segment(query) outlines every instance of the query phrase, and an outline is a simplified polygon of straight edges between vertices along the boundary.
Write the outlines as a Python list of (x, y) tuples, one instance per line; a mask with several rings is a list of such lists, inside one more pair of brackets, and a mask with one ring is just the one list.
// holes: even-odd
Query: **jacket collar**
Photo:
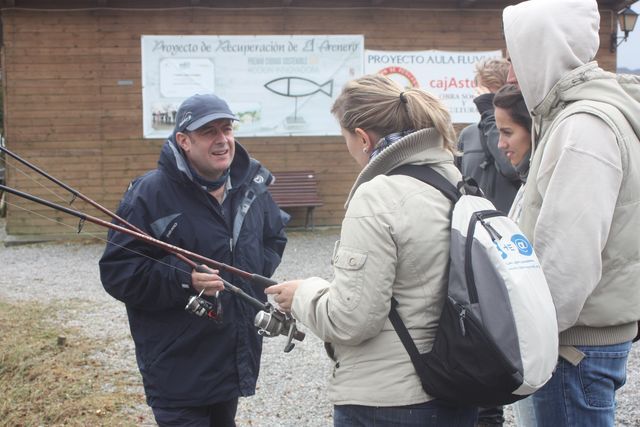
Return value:
[(412, 133), (404, 137), (383, 151), (369, 162), (360, 173), (353, 185), (345, 205), (347, 207), (357, 188), (361, 185), (371, 180), (376, 176), (385, 174), (399, 166), (405, 164), (431, 164), (445, 162), (452, 162), (453, 158), (453, 154), (449, 151), (443, 148), (444, 143), (442, 137), (435, 128), (426, 128)]

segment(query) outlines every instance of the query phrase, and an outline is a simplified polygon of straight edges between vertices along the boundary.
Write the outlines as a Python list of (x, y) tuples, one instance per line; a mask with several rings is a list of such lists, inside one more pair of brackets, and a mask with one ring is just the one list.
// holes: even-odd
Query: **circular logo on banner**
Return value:
[(520, 234), (516, 234), (512, 236), (511, 240), (514, 244), (519, 252), (523, 255), (528, 256), (533, 253), (533, 247), (525, 236)]
[(392, 66), (381, 69), (378, 74), (386, 76), (390, 78), (400, 84), (401, 86), (406, 88), (411, 87), (415, 88), (419, 87), (419, 83), (413, 74), (408, 70), (402, 67), (395, 66)]

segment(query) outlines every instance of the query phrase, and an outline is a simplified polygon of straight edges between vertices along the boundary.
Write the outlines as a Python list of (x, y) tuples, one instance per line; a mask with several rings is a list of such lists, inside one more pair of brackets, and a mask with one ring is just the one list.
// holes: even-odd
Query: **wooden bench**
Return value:
[(312, 230), (314, 225), (313, 218), (314, 208), (324, 205), (318, 194), (316, 177), (314, 171), (287, 171), (285, 172), (272, 172), (276, 180), (269, 186), (269, 190), (275, 202), (282, 208), (291, 208), (302, 207), (306, 208), (305, 229), (311, 224)]

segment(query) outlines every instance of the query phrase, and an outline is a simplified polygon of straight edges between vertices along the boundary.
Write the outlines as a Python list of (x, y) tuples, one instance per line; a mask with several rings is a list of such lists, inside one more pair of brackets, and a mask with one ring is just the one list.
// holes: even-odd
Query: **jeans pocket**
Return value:
[(578, 366), (581, 386), (586, 402), (589, 406), (601, 408), (613, 408), (615, 404), (615, 391), (621, 387), (626, 382), (626, 367), (628, 351), (610, 351), (600, 348), (605, 351), (593, 351), (594, 347), (587, 347), (585, 348), (579, 348), (585, 353), (585, 357)]

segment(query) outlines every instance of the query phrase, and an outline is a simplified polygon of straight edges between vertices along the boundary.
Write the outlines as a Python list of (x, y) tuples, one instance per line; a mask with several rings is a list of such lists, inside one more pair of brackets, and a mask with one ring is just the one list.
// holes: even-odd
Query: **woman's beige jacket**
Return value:
[(340, 241), (336, 243), (332, 261), (335, 277), (331, 283), (317, 277), (304, 280), (294, 296), (292, 315), (335, 349), (335, 362), (328, 392), (329, 398), (334, 404), (353, 404), (373, 406), (394, 406), (420, 403), (433, 399), (424, 392), (408, 355), (388, 318), (392, 295), (399, 301), (398, 311), (422, 353), (431, 347), (446, 292), (446, 269), (449, 257), (449, 237), (451, 202), (434, 188), (415, 179), (404, 175), (385, 176), (387, 172), (402, 164), (428, 164), (455, 184), (461, 178), (453, 163), (453, 155), (443, 148), (442, 137), (433, 129), (424, 129), (408, 135), (385, 150), (365, 167), (355, 182), (347, 201), (347, 211), (342, 225)]

